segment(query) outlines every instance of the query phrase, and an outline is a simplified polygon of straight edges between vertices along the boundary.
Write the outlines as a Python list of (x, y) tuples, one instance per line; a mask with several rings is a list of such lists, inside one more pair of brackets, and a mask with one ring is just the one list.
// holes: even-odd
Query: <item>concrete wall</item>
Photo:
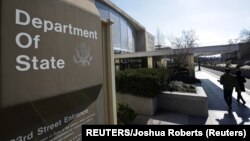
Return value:
[(153, 57), (149, 57), (147, 58), (148, 68), (152, 69), (150, 68), (153, 68)]
[(155, 46), (155, 43), (154, 36), (148, 32), (146, 32), (146, 51), (154, 51), (155, 49), (154, 44)]
[(157, 97), (159, 98), (147, 98), (139, 97), (127, 94), (116, 93), (117, 103), (124, 103), (129, 105), (129, 107), (133, 109), (136, 113), (146, 115), (154, 115), (154, 114), (158, 109), (175, 112), (187, 114), (192, 115), (208, 117), (208, 103), (207, 96), (202, 87), (198, 86), (196, 89), (197, 93), (190, 93), (170, 92), (164, 92)]
[(189, 76), (191, 77), (195, 77), (195, 71), (194, 70), (195, 66), (194, 59), (194, 55), (188, 55), (186, 58), (186, 63), (188, 64)]
[(170, 92), (164, 92), (160, 95), (159, 96), (158, 103), (159, 101), (159, 109), (176, 112), (188, 114), (192, 115), (208, 117), (208, 102), (207, 97), (202, 87), (197, 87), (196, 90), (197, 90), (197, 94), (188, 93)]
[(221, 54), (221, 59), (225, 61), (229, 59), (240, 57), (241, 57), (241, 53), (234, 51), (235, 52), (230, 52)]
[(223, 53), (221, 56), (222, 60), (225, 60), (233, 58), (242, 59), (248, 59), (250, 55), (250, 43), (241, 43), (237, 44), (239, 49), (238, 51), (234, 51)]
[(136, 34), (135, 41), (135, 52), (142, 51), (146, 51), (146, 35), (145, 30), (137, 30), (135, 36)]
[(150, 115), (154, 115), (154, 114), (158, 108), (158, 98), (149, 98), (139, 97), (127, 94), (122, 94), (118, 92), (116, 93), (117, 103), (124, 103), (129, 105), (129, 107), (133, 109), (137, 114)]

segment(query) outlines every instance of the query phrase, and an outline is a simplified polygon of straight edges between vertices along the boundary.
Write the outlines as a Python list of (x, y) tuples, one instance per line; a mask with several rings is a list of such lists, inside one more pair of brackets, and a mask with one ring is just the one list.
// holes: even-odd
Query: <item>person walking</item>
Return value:
[(228, 112), (231, 112), (232, 108), (232, 93), (235, 86), (237, 90), (240, 91), (239, 86), (238, 86), (236, 78), (231, 74), (230, 73), (230, 68), (228, 67), (225, 68), (225, 72), (220, 78), (220, 84), (224, 85), (223, 86), (224, 98), (226, 103), (228, 107)]
[(246, 79), (245, 78), (242, 74), (241, 70), (239, 68), (236, 72), (236, 77), (235, 77), (239, 86), (239, 89), (241, 90), (237, 90), (236, 88), (237, 96), (237, 100), (239, 103), (241, 99), (243, 103), (244, 106), (246, 103), (241, 94), (241, 92), (245, 92), (245, 88), (244, 83), (246, 83)]

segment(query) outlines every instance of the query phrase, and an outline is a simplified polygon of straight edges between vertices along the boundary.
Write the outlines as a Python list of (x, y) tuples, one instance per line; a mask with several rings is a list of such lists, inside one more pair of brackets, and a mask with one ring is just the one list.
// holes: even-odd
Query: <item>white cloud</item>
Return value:
[(179, 4), (182, 5), (187, 1), (185, 0), (179, 0)]
[(211, 32), (207, 31), (203, 31), (205, 32), (197, 32), (197, 35), (199, 39), (198, 42), (200, 43), (199, 46), (204, 46), (219, 45), (227, 44), (229, 39), (231, 38), (224, 36), (226, 35), (223, 35), (218, 32), (214, 32), (210, 31)]
[(250, 17), (247, 17), (247, 22), (250, 22)]

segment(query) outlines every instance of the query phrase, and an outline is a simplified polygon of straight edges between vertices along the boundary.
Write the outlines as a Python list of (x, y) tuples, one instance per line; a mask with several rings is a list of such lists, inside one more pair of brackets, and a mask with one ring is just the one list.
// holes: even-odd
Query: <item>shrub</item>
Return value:
[(172, 91), (185, 92), (192, 92), (192, 93), (196, 92), (195, 86), (191, 84), (187, 84), (180, 81), (174, 81), (170, 82), (167, 88), (168, 88), (168, 91)]
[(131, 121), (135, 119), (136, 115), (136, 114), (133, 109), (132, 109), (127, 105), (129, 104), (124, 104), (118, 103), (118, 107), (117, 114), (118, 125), (122, 125), (130, 123)]
[(158, 95), (166, 86), (167, 78), (167, 74), (165, 70), (163, 69), (136, 69), (132, 70), (128, 70), (120, 71), (116, 73), (116, 91), (123, 93), (128, 93), (136, 96), (147, 97), (154, 97)]
[(196, 79), (195, 77), (191, 77), (189, 76), (189, 72), (187, 68), (182, 68), (178, 67), (180, 68), (174, 67), (176, 68), (172, 67), (171, 68), (167, 68), (169, 69), (169, 73), (170, 77), (169, 82), (174, 81), (179, 81), (190, 84), (200, 83), (200, 80)]

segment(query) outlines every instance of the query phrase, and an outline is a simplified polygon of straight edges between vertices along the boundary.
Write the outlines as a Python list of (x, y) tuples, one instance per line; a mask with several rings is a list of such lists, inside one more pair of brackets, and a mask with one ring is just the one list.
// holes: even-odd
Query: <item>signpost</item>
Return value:
[(1, 74), (0, 115), (0, 140), (9, 140), (13, 141), (22, 140), (81, 140), (81, 125), (86, 124), (106, 124), (105, 108), (104, 69), (101, 26), (101, 21), (97, 10), (93, 1), (85, 0), (22, 0), (4, 0), (0, 2), (1, 10), (1, 21), (0, 26), (1, 36), (0, 40), (1, 48)]

